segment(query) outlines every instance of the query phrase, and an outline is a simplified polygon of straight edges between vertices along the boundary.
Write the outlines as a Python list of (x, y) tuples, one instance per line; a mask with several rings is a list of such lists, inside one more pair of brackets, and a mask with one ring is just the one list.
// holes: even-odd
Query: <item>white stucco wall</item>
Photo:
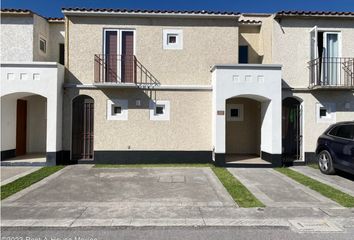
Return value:
[[(261, 116), (262, 120), (261, 133), (261, 151), (273, 154), (281, 154), (281, 65), (254, 65), (238, 64), (240, 65), (220, 66), (215, 66), (212, 73), (213, 91), (213, 109), (212, 113), (213, 125), (213, 144), (215, 148), (215, 153), (225, 153), (225, 134), (226, 99), (234, 97), (244, 97), (253, 99), (261, 102)], [(225, 111), (225, 113), (218, 115), (216, 111)]]
[(1, 62), (12, 61), (26, 62), (33, 61), (33, 18), (30, 16), (23, 16), (19, 17), (9, 16), (1, 16), (1, 47), (0, 56)]
[(49, 152), (55, 152), (62, 149), (62, 96), (63, 92), (62, 88), (64, 79), (64, 67), (60, 64), (49, 62), (33, 62), (29, 63), (1, 63), (1, 98), (6, 99), (7, 95), (12, 94), (19, 97), (24, 97), (30, 95), (37, 94), (46, 98), (47, 100), (47, 122), (46, 151)]
[(0, 131), (1, 139), (1, 151), (16, 149), (16, 118), (17, 100), (15, 96), (10, 97), (9, 95), (9, 97), (0, 99), (1, 113), (1, 133)]
[[(34, 25), (33, 30), (33, 60), (36, 61), (49, 61), (50, 57), (50, 53), (52, 50), (50, 47), (50, 35), (49, 24), (46, 19), (36, 15), (33, 15), (33, 21)], [(44, 53), (40, 50), (39, 45), (39, 41), (40, 37), (44, 38), (45, 39), (47, 44), (46, 49), (47, 47), (46, 53)]]
[(46, 98), (36, 95), (27, 97), (22, 99), (27, 101), (27, 138), (26, 142), (27, 144), (26, 148), (28, 153), (41, 153), (46, 152), (46, 129), (47, 121), (46, 123), (47, 118), (46, 113), (47, 113), (46, 104)]

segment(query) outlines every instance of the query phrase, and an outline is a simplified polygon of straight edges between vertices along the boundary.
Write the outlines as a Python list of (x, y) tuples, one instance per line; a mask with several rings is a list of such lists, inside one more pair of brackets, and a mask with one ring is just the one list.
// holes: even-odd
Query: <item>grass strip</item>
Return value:
[(354, 197), (347, 194), (341, 191), (326, 184), (320, 182), (302, 174), (292, 170), (288, 168), (276, 168), (277, 171), (283, 174), (304, 185), (315, 191), (332, 200), (336, 202), (345, 207), (354, 207)]
[(1, 186), (1, 200), (2, 200), (26, 188), (37, 182), (60, 170), (64, 168), (64, 166), (47, 166), (49, 167), (44, 167), (34, 172), (20, 178), (3, 186)]
[(167, 163), (165, 164), (97, 164), (93, 167), (98, 168), (144, 168), (163, 167), (210, 167), (213, 165), (209, 164), (205, 164), (189, 163), (179, 163), (173, 164)]
[(220, 167), (211, 166), (211, 168), (228, 192), (237, 204), (241, 207), (247, 208), (258, 207), (265, 207), (265, 205), (256, 198), (247, 188), (230, 173), (227, 169)]

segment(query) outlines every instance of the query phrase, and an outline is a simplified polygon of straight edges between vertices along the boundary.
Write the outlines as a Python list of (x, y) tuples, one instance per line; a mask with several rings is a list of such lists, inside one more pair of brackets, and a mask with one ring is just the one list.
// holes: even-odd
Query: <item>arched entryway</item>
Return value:
[(226, 154), (230, 155), (235, 154), (233, 155), (256, 156), (260, 157), (261, 126), (261, 105), (259, 101), (247, 98), (237, 97), (235, 98), (227, 99), (226, 102)]
[(72, 160), (93, 160), (93, 153), (94, 131), (94, 100), (90, 96), (84, 95), (80, 95), (73, 99), (72, 106)]
[(6, 161), (4, 165), (9, 164), (23, 164), (46, 165), (47, 141), (47, 98), (37, 94), (19, 92), (21, 93), (13, 93), (1, 97), (1, 150), (2, 160)]
[(297, 99), (292, 97), (288, 97), (283, 100), (282, 105), (282, 143), (283, 157), (283, 161), (290, 162), (296, 160), (303, 160), (302, 151), (302, 107), (301, 102)]

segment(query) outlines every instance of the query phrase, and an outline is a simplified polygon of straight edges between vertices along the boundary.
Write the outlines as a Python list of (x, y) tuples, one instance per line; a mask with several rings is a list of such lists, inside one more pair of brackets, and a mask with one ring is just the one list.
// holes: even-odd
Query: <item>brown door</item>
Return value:
[(121, 36), (122, 40), (122, 48), (121, 52), (122, 52), (121, 72), (121, 76), (122, 82), (125, 82), (130, 83), (134, 82), (134, 53), (134, 32), (132, 31), (123, 31)]
[(117, 32), (115, 31), (106, 31), (105, 55), (105, 74), (106, 78), (105, 81), (108, 82), (116, 82), (118, 77), (117, 72), (117, 46), (118, 48), (117, 41)]
[(73, 100), (72, 138), (72, 160), (87, 159), (93, 159), (93, 152), (94, 130), (94, 100), (87, 96), (80, 96)]
[(17, 102), (17, 109), (16, 130), (16, 156), (25, 155), (26, 153), (26, 148), (27, 118), (27, 101), (18, 99)]

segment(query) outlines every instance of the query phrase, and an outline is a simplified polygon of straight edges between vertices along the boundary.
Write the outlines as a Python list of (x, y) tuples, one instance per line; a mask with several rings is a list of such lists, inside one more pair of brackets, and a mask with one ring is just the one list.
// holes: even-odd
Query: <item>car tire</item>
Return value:
[(322, 150), (318, 155), (318, 162), (319, 168), (322, 173), (330, 175), (335, 173), (335, 170), (333, 166), (333, 162), (331, 154), (326, 150)]

